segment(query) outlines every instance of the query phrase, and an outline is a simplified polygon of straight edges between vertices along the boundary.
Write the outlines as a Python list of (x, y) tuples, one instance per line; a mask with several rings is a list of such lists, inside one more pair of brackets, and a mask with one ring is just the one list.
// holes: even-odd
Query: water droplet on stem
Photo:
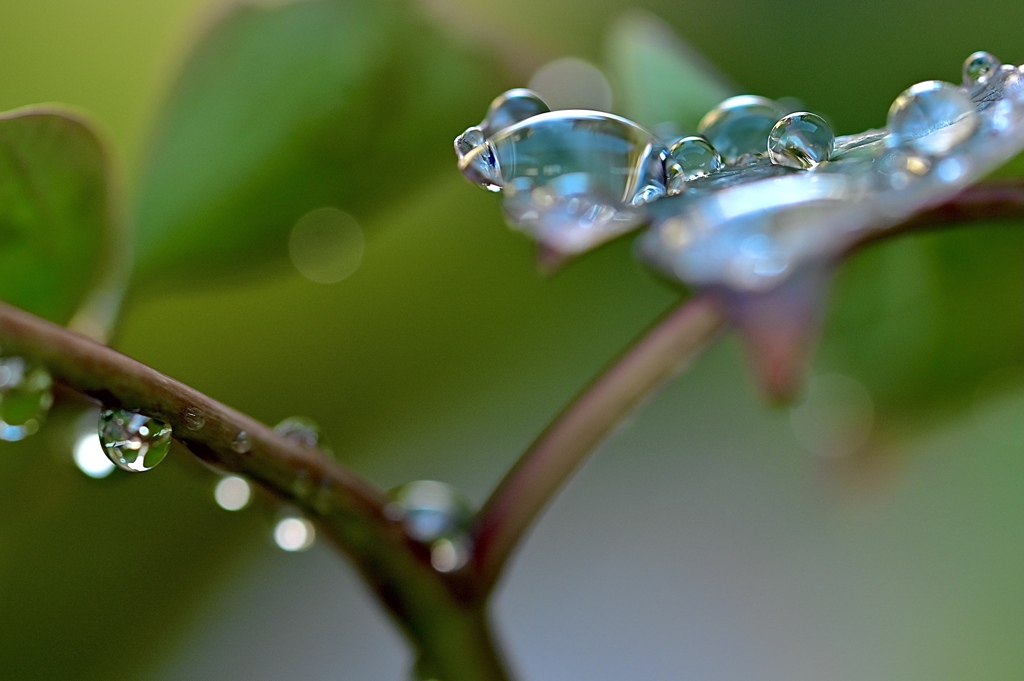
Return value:
[(102, 411), (99, 421), (99, 438), (107, 457), (118, 467), (131, 472), (140, 472), (149, 471), (163, 461), (170, 449), (172, 429), (170, 425), (145, 415), (120, 409)]
[(37, 432), (53, 403), (52, 379), (47, 369), (41, 364), (19, 357), (2, 357), (0, 361), (0, 440), (12, 442), (19, 441)]

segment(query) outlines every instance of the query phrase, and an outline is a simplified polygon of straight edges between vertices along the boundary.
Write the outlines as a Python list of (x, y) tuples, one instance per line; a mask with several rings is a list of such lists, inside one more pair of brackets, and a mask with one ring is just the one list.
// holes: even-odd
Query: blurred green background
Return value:
[[(479, 500), (536, 433), (593, 374), (679, 296), (636, 264), (628, 243), (611, 244), (547, 280), (536, 273), (531, 245), (503, 227), (499, 201), (460, 179), (450, 140), (481, 117), (490, 99), (562, 56), (585, 59), (614, 75), (607, 36), (626, 11), (640, 7), (660, 17), (744, 91), (797, 98), (847, 133), (882, 124), (894, 95), (920, 79), (958, 80), (962, 58), (980, 48), (1020, 64), (1024, 4), (1011, 0), (986, 3), (790, 3), (574, 0), (256, 3), (256, 11), (207, 0), (17, 0), (0, 4), (0, 110), (51, 100), (86, 110), (109, 141), (135, 231), (139, 265), (116, 347), (270, 424), (297, 413), (319, 421), (336, 454), (386, 487), (414, 478), (443, 478)], [(1024, 232), (1019, 225), (983, 226), (892, 241), (856, 256), (838, 277), (807, 403), (792, 410), (769, 408), (755, 398), (737, 346), (727, 341), (637, 416), (556, 505), (513, 569), (496, 617), (509, 629), (513, 656), (535, 678), (718, 678), (750, 668), (764, 678), (1021, 679), (1024, 668)], [(89, 480), (70, 461), (71, 411), (34, 439), (0, 448), (0, 677), (26, 679), (219, 678), (190, 650), (217, 608), (274, 623), (276, 608), (231, 609), (222, 598), (261, 565), (280, 565), (267, 535), (275, 511), (267, 504), (231, 515), (211, 503), (214, 476), (181, 452), (151, 475)], [(312, 260), (313, 279), (345, 278), (325, 285), (302, 275), (294, 222), (325, 205), (347, 212), (344, 266)], [(353, 590), (345, 567), (297, 555), (246, 596), (267, 598), (318, 565)], [(340, 670), (334, 677), (295, 660), (291, 678), (347, 678), (344, 655), (329, 647), (317, 653)], [(361, 640), (357, 618), (323, 619), (331, 640)], [(624, 84), (612, 81), (612, 111), (629, 115)], [(221, 615), (221, 629), (259, 627)], [(832, 441), (860, 442), (836, 459)], [(638, 646), (618, 651), (612, 643), (625, 634)], [(387, 663), (371, 678), (398, 678)]]

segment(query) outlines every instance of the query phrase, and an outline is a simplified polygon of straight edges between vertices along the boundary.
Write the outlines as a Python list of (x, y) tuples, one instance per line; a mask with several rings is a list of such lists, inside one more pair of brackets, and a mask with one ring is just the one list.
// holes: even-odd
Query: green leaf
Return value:
[(179, 276), (284, 259), (289, 228), (304, 214), (319, 207), (335, 206), (361, 219), (404, 198), (425, 176), (455, 167), (451, 141), (458, 132), (477, 120), (498, 88), (483, 59), (465, 54), (400, 3), (363, 0), (311, 0), (276, 7), (244, 6), (230, 13), (210, 31), (189, 59), (171, 95), (140, 186), (136, 216), (139, 260), (143, 271), (173, 269)]
[(110, 254), (123, 252), (110, 193), (107, 152), (89, 125), (77, 115), (50, 109), (23, 109), (0, 115), (0, 299), (61, 323), (69, 321), (88, 291), (99, 284), (104, 270), (110, 270)]
[(631, 12), (622, 17), (613, 27), (609, 37), (608, 58), (617, 83), (625, 115), (650, 128), (665, 123), (673, 123), (684, 131), (692, 131), (705, 113), (738, 90), (697, 52), (675, 35), (671, 28), (652, 15), (640, 12)]

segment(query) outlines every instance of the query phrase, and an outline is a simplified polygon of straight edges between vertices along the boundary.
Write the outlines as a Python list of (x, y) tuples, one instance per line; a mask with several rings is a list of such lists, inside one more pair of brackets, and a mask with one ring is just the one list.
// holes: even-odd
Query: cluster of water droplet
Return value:
[(639, 244), (644, 261), (670, 276), (694, 285), (720, 285), (739, 290), (770, 289), (805, 261), (832, 255), (864, 231), (895, 224), (924, 207), (938, 203), (1024, 149), (1024, 73), (1020, 67), (1004, 64), (988, 53), (978, 51), (965, 60), (961, 85), (929, 80), (910, 87), (893, 101), (885, 128), (838, 138), (823, 117), (756, 95), (730, 97), (704, 116), (692, 135), (665, 140), (629, 120), (601, 112), (572, 110), (551, 112), (533, 92), (515, 89), (496, 98), (484, 121), (455, 140), (460, 169), (471, 181), (504, 194), (504, 206), (511, 225), (528, 232), (548, 249), (569, 256), (648, 223), (653, 227)]
[(384, 510), (389, 519), (400, 522), (410, 538), (429, 546), (432, 566), (440, 572), (451, 572), (461, 569), (467, 562), (471, 549), (471, 530), (473, 511), (465, 497), (455, 488), (442, 482), (423, 480), (408, 483), (391, 491), (390, 496), (392, 500)]

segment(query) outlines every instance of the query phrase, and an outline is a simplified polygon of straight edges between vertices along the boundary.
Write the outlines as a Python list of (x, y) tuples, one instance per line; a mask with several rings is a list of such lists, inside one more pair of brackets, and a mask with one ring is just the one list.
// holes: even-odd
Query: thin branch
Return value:
[[(474, 561), (483, 590), (492, 589), (512, 552), (541, 512), (584, 461), (609, 433), (661, 384), (695, 356), (725, 327), (725, 316), (705, 294), (685, 302), (646, 332), (638, 341), (574, 399), (530, 446), (493, 492), (478, 514)], [(840, 258), (867, 244), (912, 230), (990, 220), (1024, 220), (1024, 178), (973, 185), (950, 201), (891, 228), (869, 233), (843, 253)]]
[(484, 590), (494, 585), (505, 562), (534, 520), (592, 450), (658, 386), (673, 375), (725, 327), (724, 316), (709, 295), (699, 295), (684, 303), (661, 320), (573, 401), (538, 438), (508, 473), (481, 510), (475, 538), (475, 565)]

